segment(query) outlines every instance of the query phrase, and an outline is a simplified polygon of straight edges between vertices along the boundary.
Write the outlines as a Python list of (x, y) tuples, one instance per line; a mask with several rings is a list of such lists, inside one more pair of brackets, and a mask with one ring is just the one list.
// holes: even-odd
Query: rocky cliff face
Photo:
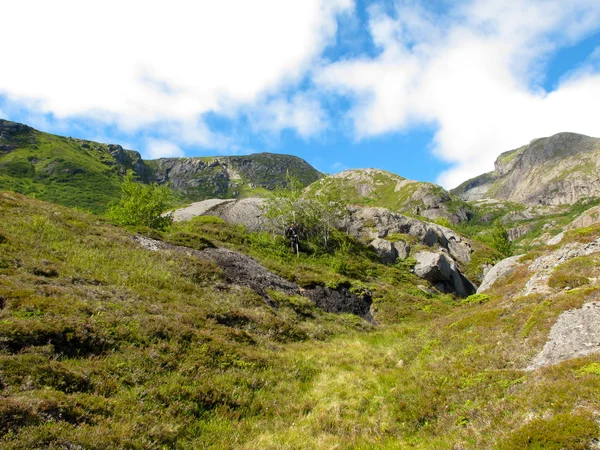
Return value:
[(354, 169), (341, 172), (318, 182), (309, 187), (310, 191), (317, 192), (322, 189), (338, 191), (342, 200), (348, 203), (357, 205), (382, 207), (398, 212), (402, 212), (424, 217), (430, 220), (447, 219), (452, 223), (457, 223), (468, 219), (467, 209), (462, 202), (439, 186), (429, 183), (410, 180), (389, 172), (377, 169)]
[(523, 147), (501, 154), (495, 164), (495, 170), (468, 181), (451, 191), (464, 200), (480, 200), (484, 198), (493, 198), (531, 205), (561, 205), (574, 203), (584, 198), (600, 196), (600, 139), (572, 133), (561, 133), (551, 137), (538, 139)]
[(287, 185), (287, 174), (297, 177), (304, 185), (308, 185), (322, 177), (320, 173), (305, 161), (295, 156), (266, 153), (260, 153), (246, 156), (216, 157), (184, 158), (165, 158), (146, 162), (152, 173), (151, 180), (160, 184), (167, 183), (176, 191), (181, 193), (184, 197), (190, 200), (202, 200), (212, 198), (227, 198), (246, 197), (250, 195), (260, 195), (261, 191), (270, 190)]

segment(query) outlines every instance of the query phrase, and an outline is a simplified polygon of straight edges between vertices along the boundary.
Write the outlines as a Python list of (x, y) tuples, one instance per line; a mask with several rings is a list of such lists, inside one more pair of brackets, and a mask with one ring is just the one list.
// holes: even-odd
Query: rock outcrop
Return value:
[(151, 169), (151, 180), (161, 184), (169, 183), (171, 188), (191, 200), (201, 200), (215, 198), (235, 198), (248, 197), (250, 193), (258, 194), (262, 190), (272, 190), (286, 185), (288, 174), (297, 178), (302, 184), (306, 186), (319, 179), (322, 174), (300, 158), (288, 155), (265, 153), (259, 153), (246, 156), (182, 158), (164, 158), (146, 162)]
[(551, 137), (536, 139), (526, 146), (501, 154), (496, 161), (494, 171), (477, 177), (466, 182), (450, 191), (462, 199), (469, 201), (490, 198), (505, 200), (530, 205), (555, 205), (572, 204), (584, 198), (600, 196), (600, 139), (572, 133), (560, 133)]
[(382, 208), (351, 206), (345, 219), (337, 227), (352, 236), (369, 242), (375, 239), (397, 234), (405, 234), (415, 237), (425, 245), (431, 247), (437, 246), (446, 250), (452, 258), (462, 263), (468, 263), (471, 258), (472, 248), (469, 242), (458, 234), (447, 228), (436, 224), (424, 222)]
[(268, 229), (268, 224), (263, 215), (264, 198), (246, 198), (237, 200), (233, 199), (212, 199), (194, 203), (184, 208), (174, 211), (173, 215), (174, 221), (182, 221), (189, 220), (196, 216), (207, 215), (219, 217), (228, 222), (238, 225), (244, 225), (248, 231), (259, 231)]
[(309, 289), (302, 289), (297, 285), (273, 273), (250, 257), (234, 251), (223, 248), (206, 248), (202, 250), (197, 250), (186, 247), (177, 246), (143, 236), (135, 236), (134, 239), (143, 247), (151, 251), (167, 250), (180, 252), (198, 258), (211, 261), (223, 269), (224, 274), (230, 283), (250, 288), (265, 299), (269, 304), (276, 307), (278, 303), (270, 297), (267, 290), (271, 289), (290, 295), (302, 295), (313, 301), (317, 307), (327, 312), (338, 313), (352, 313), (372, 322), (371, 306), (372, 302), (371, 294), (367, 291), (355, 293), (344, 287), (333, 289), (319, 285)]
[(569, 359), (580, 357), (595, 353), (600, 353), (600, 307), (600, 302), (591, 302), (578, 309), (567, 311), (560, 315), (556, 322), (552, 327), (547, 341), (542, 351), (532, 361), (526, 370), (534, 370), (546, 366), (556, 364)]

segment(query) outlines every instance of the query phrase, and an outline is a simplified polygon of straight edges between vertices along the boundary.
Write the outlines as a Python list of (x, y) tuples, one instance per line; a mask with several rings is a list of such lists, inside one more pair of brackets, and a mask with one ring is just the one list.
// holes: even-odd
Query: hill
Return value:
[[(485, 291), (462, 300), (440, 292), (410, 272), (415, 262), (409, 258), (386, 265), (380, 263), (373, 250), (339, 232), (330, 252), (291, 254), (284, 239), (251, 232), (209, 216), (174, 224), (166, 232), (123, 230), (85, 213), (9, 193), (0, 193), (0, 370), (0, 446), (4, 449), (61, 448), (356, 448), (483, 449), (550, 448), (594, 448), (600, 435), (600, 356), (596, 353), (576, 353), (567, 344), (563, 360), (545, 363), (543, 349), (575, 311), (598, 300), (600, 289), (596, 272), (600, 235), (598, 226), (568, 231), (559, 243), (522, 256)], [(333, 298), (336, 306), (363, 301), (372, 298), (371, 317), (325, 312), (332, 304), (318, 299)], [(582, 252), (562, 263), (557, 251), (568, 253), (576, 245)], [(319, 291), (319, 297), (304, 296), (304, 291)], [(548, 288), (527, 291), (528, 284)]]
[(429, 220), (446, 219), (453, 223), (457, 223), (468, 219), (466, 204), (446, 191), (441, 187), (431, 183), (421, 182), (406, 179), (398, 175), (379, 169), (350, 169), (318, 181), (307, 188), (307, 193), (315, 193), (322, 189), (334, 190), (339, 194), (342, 201), (351, 204), (366, 206), (382, 207), (397, 212), (402, 212), (424, 217)]
[(560, 133), (551, 137), (536, 139), (527, 145), (501, 154), (495, 162), (495, 170), (467, 181), (450, 191), (464, 200), (478, 200), (490, 198), (528, 205), (569, 205), (586, 198), (600, 197), (600, 167), (598, 163), (600, 156), (600, 139), (572, 133)]
[(216, 197), (227, 198), (260, 195), (271, 189), (286, 184), (286, 173), (296, 176), (305, 186), (313, 182), (322, 175), (302, 159), (293, 156), (262, 153), (245, 156), (190, 158), (173, 158), (145, 161), (138, 152), (124, 149), (120, 146), (58, 136), (38, 131), (28, 126), (0, 119), (0, 189), (5, 189), (72, 207), (76, 207), (94, 212), (104, 212), (111, 201), (119, 200), (121, 179), (127, 170), (133, 170), (141, 182), (168, 183), (175, 192), (180, 203)]

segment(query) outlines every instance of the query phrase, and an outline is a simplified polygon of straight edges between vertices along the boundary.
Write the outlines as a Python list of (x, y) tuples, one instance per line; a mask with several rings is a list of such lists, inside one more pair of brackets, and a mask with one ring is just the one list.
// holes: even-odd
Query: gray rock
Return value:
[(496, 281), (506, 275), (506, 274), (511, 273), (518, 264), (518, 260), (520, 259), (520, 256), (514, 256), (502, 260), (492, 267), (485, 275), (483, 280), (481, 284), (477, 290), (477, 293), (481, 293), (485, 291), (491, 287)]
[(597, 161), (600, 156), (600, 139), (573, 133), (560, 133), (550, 137), (532, 140), (528, 145), (501, 154), (496, 161), (494, 171), (477, 177), (462, 184), (451, 192), (464, 200), (473, 200), (489, 197), (530, 205), (557, 205), (572, 204), (581, 199), (600, 196), (600, 166)]
[(395, 262), (398, 257), (398, 253), (393, 244), (389, 241), (383, 239), (377, 238), (369, 244), (375, 251), (379, 257), (383, 262), (387, 264), (391, 264)]
[(439, 290), (446, 293), (454, 293), (461, 297), (465, 297), (475, 293), (475, 288), (460, 272), (457, 265), (449, 256), (442, 253), (424, 251), (416, 254), (414, 258), (418, 261), (414, 269), (416, 275), (431, 282)]
[(410, 251), (411, 247), (408, 243), (402, 240), (401, 240), (394, 242), (393, 246), (396, 250), (398, 259), (402, 260), (406, 259), (410, 255)]
[(184, 221), (200, 215), (206, 215), (219, 217), (228, 222), (239, 225), (244, 225), (248, 231), (255, 231), (268, 230), (269, 226), (267, 222), (263, 217), (263, 211), (264, 199), (260, 198), (247, 198), (239, 200), (229, 199), (212, 199), (194, 203), (187, 207), (174, 211), (173, 216), (175, 221)]
[(600, 352), (600, 306), (600, 302), (585, 303), (582, 308), (568, 311), (561, 314), (551, 329), (548, 340), (543, 349), (532, 361), (526, 370), (534, 370), (538, 368), (559, 363), (566, 360)]
[(471, 258), (472, 248), (469, 242), (451, 230), (436, 224), (423, 222), (382, 208), (351, 206), (348, 209), (348, 215), (336, 226), (341, 230), (357, 238), (370, 241), (377, 238), (383, 238), (395, 233), (406, 234), (416, 237), (426, 245), (432, 247), (436, 245), (447, 250), (454, 259), (463, 263), (468, 263)]

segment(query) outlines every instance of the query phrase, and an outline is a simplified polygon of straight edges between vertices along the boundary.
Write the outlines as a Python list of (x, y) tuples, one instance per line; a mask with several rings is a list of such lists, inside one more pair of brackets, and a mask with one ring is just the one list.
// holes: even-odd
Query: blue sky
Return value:
[(348, 168), (379, 167), (412, 179), (437, 182), (448, 188), (492, 168), (498, 153), (524, 145), (533, 139), (567, 130), (600, 137), (596, 106), (600, 93), (600, 3), (596, 0), (473, 0), (469, 1), (361, 0), (223, 0), (218, 2), (158, 1), (57, 1), (24, 0), (2, 7), (10, 20), (0, 28), (0, 40), (15, 43), (4, 47), (0, 70), (0, 117), (29, 124), (44, 131), (122, 145), (140, 151), (144, 157), (246, 154), (263, 151), (293, 154), (303, 158), (325, 173), (335, 173)]

